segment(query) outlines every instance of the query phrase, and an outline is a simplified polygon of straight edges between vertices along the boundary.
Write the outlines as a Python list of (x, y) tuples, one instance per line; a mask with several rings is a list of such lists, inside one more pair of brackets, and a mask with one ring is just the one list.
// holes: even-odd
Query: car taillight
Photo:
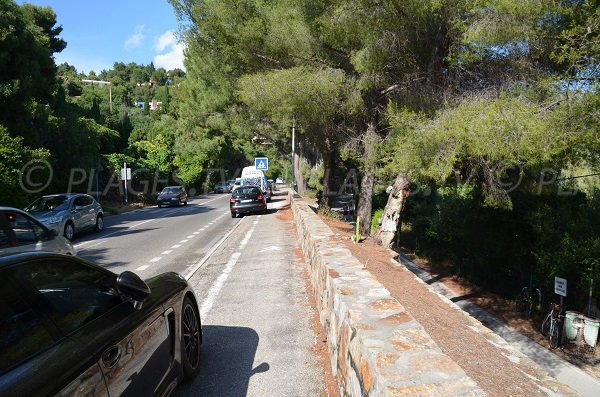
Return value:
[(230, 203), (235, 203), (236, 201), (236, 199), (234, 198), (230, 198), (229, 202), (230, 200)]
[(262, 200), (263, 198), (260, 194), (257, 198), (257, 200)]

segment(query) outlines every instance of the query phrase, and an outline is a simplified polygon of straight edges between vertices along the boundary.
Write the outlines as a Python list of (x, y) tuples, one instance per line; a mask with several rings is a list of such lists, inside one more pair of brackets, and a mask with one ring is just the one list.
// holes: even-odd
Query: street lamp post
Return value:
[(294, 188), (295, 176), (294, 170), (295, 166), (295, 118), (293, 119), (292, 132), (292, 154), (291, 175), (291, 182), (292, 196), (293, 196), (295, 192)]

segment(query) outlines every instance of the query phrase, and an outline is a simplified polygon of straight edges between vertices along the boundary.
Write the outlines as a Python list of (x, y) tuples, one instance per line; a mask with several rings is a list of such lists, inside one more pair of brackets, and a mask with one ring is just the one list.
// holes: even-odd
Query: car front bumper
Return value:
[(179, 205), (181, 201), (179, 201), (181, 200), (176, 198), (174, 199), (165, 199), (157, 200), (157, 205), (162, 205), (166, 206), (173, 205)]

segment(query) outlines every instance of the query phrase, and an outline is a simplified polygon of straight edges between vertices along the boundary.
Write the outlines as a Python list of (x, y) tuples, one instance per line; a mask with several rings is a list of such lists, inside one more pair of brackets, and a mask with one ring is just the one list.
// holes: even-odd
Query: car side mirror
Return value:
[(120, 294), (132, 300), (135, 310), (141, 310), (143, 302), (150, 294), (150, 289), (146, 283), (136, 274), (130, 271), (123, 271), (117, 278), (117, 289)]

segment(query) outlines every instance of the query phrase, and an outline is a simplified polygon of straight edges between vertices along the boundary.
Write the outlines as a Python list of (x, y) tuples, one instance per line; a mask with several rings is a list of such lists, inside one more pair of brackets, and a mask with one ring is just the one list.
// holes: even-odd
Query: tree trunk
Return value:
[(294, 153), (293, 163), (294, 169), (294, 179), (295, 179), (292, 183), (296, 183), (296, 191), (297, 191), (299, 195), (303, 195), (305, 190), (304, 187), (304, 183), (301, 170), (301, 163), (302, 165), (301, 157), (298, 153)]
[(381, 219), (381, 223), (375, 235), (376, 240), (383, 246), (390, 248), (394, 248), (394, 246), (398, 246), (401, 227), (401, 223), (406, 201), (410, 192), (410, 183), (408, 179), (405, 175), (400, 174), (397, 177), (391, 189), (383, 215)]
[(335, 164), (335, 150), (329, 150), (323, 154), (323, 165), (324, 169), (323, 186), (323, 204), (327, 206), (327, 207), (331, 207), (333, 199), (336, 194), (335, 190), (332, 189), (333, 186), (332, 181), (333, 171)]
[(374, 177), (372, 171), (368, 170), (362, 177), (358, 205), (357, 215), (360, 219), (360, 232), (361, 236), (369, 236), (371, 231), (372, 207), (372, 199), (374, 183)]
[(372, 201), (374, 182), (374, 176), (376, 165), (379, 161), (378, 157), (380, 142), (376, 130), (376, 121), (372, 120), (367, 126), (366, 132), (364, 136), (364, 153), (363, 176), (361, 182), (357, 214), (360, 218), (360, 234), (368, 237), (371, 233), (372, 205)]

